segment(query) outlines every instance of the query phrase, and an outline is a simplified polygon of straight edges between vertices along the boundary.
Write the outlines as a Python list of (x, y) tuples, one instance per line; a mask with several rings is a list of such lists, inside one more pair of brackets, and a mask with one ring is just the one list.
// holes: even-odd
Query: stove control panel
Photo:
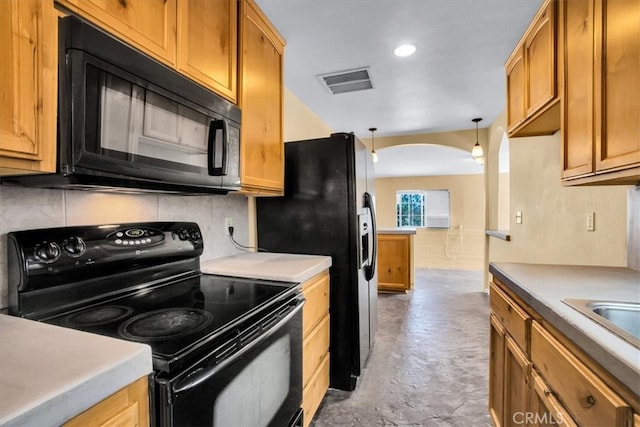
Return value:
[(144, 247), (154, 245), (162, 242), (165, 238), (164, 232), (153, 228), (144, 228), (134, 227), (136, 228), (120, 229), (111, 233), (106, 238), (107, 242), (114, 246), (127, 247)]
[(62, 227), (56, 228), (19, 231), (8, 233), (9, 255), (9, 266), (11, 280), (18, 284), (18, 292), (52, 287), (56, 282), (63, 283), (88, 281), (119, 271), (143, 269), (176, 261), (195, 260), (202, 254), (204, 245), (200, 229), (195, 222), (148, 222), (144, 223), (114, 224), (95, 226)]

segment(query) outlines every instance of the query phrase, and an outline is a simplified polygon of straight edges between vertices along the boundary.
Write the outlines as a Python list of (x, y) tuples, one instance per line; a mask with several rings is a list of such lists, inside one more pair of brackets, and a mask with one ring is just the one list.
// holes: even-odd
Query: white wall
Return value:
[(224, 218), (230, 216), (233, 220), (236, 240), (242, 243), (248, 242), (248, 206), (246, 197), (239, 195), (184, 196), (166, 195), (128, 195), (83, 191), (36, 189), (8, 186), (0, 186), (0, 309), (8, 306), (7, 295), (8, 288), (7, 275), (6, 234), (11, 231), (30, 229), (80, 225), (165, 220), (192, 221), (198, 223), (203, 232), (204, 250), (202, 260), (226, 256), (239, 252), (231, 243), (224, 230)]
[[(557, 264), (627, 266), (627, 210), (628, 186), (600, 186), (562, 187), (560, 180), (560, 132), (550, 136), (510, 139), (511, 162), (510, 167), (510, 242), (489, 238), (489, 261), (502, 261)], [(586, 217), (589, 212), (595, 212), (595, 231), (586, 231)], [(522, 211), (523, 224), (515, 224), (515, 211)], [(494, 192), (489, 197), (496, 197)], [(490, 200), (494, 205), (496, 200)]]
[(450, 229), (436, 229), (418, 228), (414, 240), (414, 262), (416, 268), (484, 270), (485, 223), (484, 208), (484, 176), (477, 175), (468, 175), (430, 176), (398, 178), (380, 178), (375, 180), (378, 222), (379, 228), (392, 228), (396, 226), (396, 191), (407, 190), (445, 189), (450, 191)]

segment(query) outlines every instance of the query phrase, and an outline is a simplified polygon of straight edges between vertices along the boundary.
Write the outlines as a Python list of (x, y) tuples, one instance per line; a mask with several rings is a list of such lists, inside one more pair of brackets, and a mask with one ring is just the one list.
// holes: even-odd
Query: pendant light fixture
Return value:
[(480, 164), (484, 164), (484, 155), (483, 150), (479, 143), (478, 136), (478, 123), (483, 120), (481, 119), (483, 118), (475, 118), (471, 120), (474, 122), (476, 126), (476, 142), (473, 148), (471, 153), (473, 158)]
[(372, 151), (371, 151), (373, 163), (378, 161), (378, 156), (375, 150), (374, 132), (378, 129), (374, 127), (372, 127), (368, 129), (371, 133), (372, 135)]

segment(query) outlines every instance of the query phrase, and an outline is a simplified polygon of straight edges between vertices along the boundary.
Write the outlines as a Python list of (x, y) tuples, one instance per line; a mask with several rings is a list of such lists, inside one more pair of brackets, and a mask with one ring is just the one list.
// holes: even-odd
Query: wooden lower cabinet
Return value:
[(504, 421), (505, 425), (515, 425), (519, 424), (518, 418), (521, 414), (525, 414), (530, 411), (529, 406), (529, 382), (531, 367), (531, 363), (523, 350), (519, 348), (515, 341), (507, 334), (505, 340), (504, 373)]
[(329, 385), (329, 366), (330, 324), (329, 305), (330, 277), (327, 270), (302, 283), (302, 291), (306, 301), (303, 310), (303, 351), (302, 355), (303, 363), (302, 373), (303, 377), (303, 400), (302, 405), (304, 412), (304, 427), (309, 425), (323, 398)]
[(576, 427), (577, 425), (562, 405), (551, 391), (549, 387), (534, 369), (531, 374), (531, 403), (530, 414), (531, 425), (538, 427), (556, 426), (560, 425), (568, 427)]
[(126, 387), (120, 390), (64, 424), (64, 427), (86, 427), (90, 426), (111, 427), (121, 427), (125, 426), (130, 427), (142, 427), (149, 426), (149, 405), (148, 378), (145, 376)]
[[(491, 286), (489, 393), (489, 412), (495, 426), (594, 426), (629, 427), (634, 425), (633, 409), (612, 386), (608, 385), (599, 375), (604, 375), (602, 369), (588, 364), (588, 357), (569, 349), (571, 343), (556, 331), (550, 331), (536, 312), (521, 302), (516, 302), (508, 293), (505, 286), (495, 281)], [(525, 338), (524, 344), (515, 340), (513, 335)], [(520, 320), (524, 314), (524, 323)]]
[(405, 292), (411, 289), (411, 272), (413, 267), (412, 258), (412, 242), (413, 236), (409, 234), (385, 234), (381, 232), (377, 233), (378, 244), (378, 257), (377, 261), (378, 275), (378, 290), (384, 292)]
[(505, 365), (504, 361), (505, 335), (505, 331), (503, 327), (493, 314), (490, 317), (490, 354), (489, 377), (489, 409), (490, 415), (495, 426), (500, 426), (504, 425), (503, 417), (504, 413), (504, 369)]
[(617, 426), (621, 427), (631, 425), (633, 413), (630, 407), (583, 363), (538, 323), (534, 322), (532, 330), (531, 343), (531, 357), (538, 370), (549, 386), (549, 391), (562, 400), (564, 405), (578, 424), (582, 426)]

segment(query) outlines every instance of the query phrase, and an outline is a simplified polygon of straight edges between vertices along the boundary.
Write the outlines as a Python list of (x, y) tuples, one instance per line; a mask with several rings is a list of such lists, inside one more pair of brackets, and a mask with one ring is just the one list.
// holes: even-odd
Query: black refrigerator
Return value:
[(330, 281), (330, 387), (345, 390), (354, 390), (374, 341), (377, 325), (377, 287), (376, 260), (377, 244), (375, 218), (375, 199), (372, 156), (364, 144), (351, 133), (336, 133), (326, 138), (285, 143), (285, 197), (271, 198), (258, 198), (256, 203), (258, 246), (272, 252), (331, 256)]

